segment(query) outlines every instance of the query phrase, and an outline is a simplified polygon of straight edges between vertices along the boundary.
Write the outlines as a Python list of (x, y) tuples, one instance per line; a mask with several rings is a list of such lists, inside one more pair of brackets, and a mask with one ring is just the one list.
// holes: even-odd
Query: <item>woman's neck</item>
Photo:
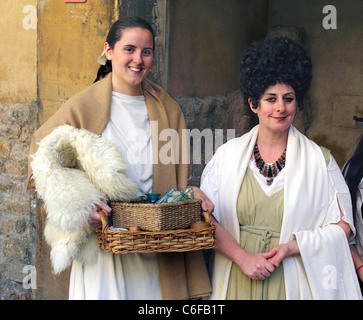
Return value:
[(261, 156), (266, 163), (273, 163), (279, 158), (286, 148), (287, 145), (288, 131), (281, 133), (272, 134), (268, 132), (261, 130), (258, 134), (257, 141), (258, 147), (260, 151)]
[(139, 86), (125, 86), (124, 84), (120, 84), (116, 79), (112, 78), (112, 90), (120, 93), (123, 94), (131, 96), (138, 96), (143, 95), (143, 90), (141, 85)]

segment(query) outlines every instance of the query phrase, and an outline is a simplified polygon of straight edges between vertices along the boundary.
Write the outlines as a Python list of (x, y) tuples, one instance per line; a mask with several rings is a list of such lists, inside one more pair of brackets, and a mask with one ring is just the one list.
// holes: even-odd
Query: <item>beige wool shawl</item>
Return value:
[[(175, 187), (179, 189), (187, 187), (188, 165), (182, 162), (183, 153), (186, 149), (185, 122), (183, 114), (178, 104), (159, 86), (146, 79), (142, 84), (148, 114), (150, 122), (157, 123), (157, 130), (152, 130), (152, 139), (154, 160), (153, 165), (153, 192), (163, 193), (167, 190)], [(79, 128), (86, 129), (100, 136), (110, 119), (112, 90), (111, 74), (72, 97), (34, 133), (30, 147), (30, 156), (38, 150), (38, 143), (46, 136), (52, 132), (54, 128), (66, 124)], [(163, 299), (185, 299), (202, 297), (210, 295), (211, 289), (207, 271), (202, 252), (190, 252), (188, 253), (167, 253), (159, 254), (160, 283)], [(175, 163), (164, 164), (157, 158), (162, 148), (170, 148), (170, 141), (160, 140), (160, 133), (174, 130), (178, 133), (179, 141), (172, 141), (175, 155)], [(34, 182), (32, 178), (31, 159), (29, 156), (28, 171), (28, 188), (34, 188)]]

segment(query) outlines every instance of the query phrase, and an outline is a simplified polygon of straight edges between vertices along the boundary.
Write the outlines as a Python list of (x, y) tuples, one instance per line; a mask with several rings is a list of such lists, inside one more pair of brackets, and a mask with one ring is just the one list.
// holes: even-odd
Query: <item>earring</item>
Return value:
[(107, 58), (105, 54), (105, 51), (101, 52), (103, 53), (98, 57), (98, 62), (99, 64), (104, 66), (105, 65), (106, 65), (108, 59)]

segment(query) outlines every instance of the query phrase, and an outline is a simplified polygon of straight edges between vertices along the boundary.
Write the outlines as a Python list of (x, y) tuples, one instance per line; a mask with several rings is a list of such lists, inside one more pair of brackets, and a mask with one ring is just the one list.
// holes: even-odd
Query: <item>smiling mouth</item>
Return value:
[(143, 69), (142, 68), (130, 67), (129, 67), (130, 70), (134, 72), (139, 72)]
[(274, 119), (279, 121), (283, 121), (286, 117), (274, 117)]

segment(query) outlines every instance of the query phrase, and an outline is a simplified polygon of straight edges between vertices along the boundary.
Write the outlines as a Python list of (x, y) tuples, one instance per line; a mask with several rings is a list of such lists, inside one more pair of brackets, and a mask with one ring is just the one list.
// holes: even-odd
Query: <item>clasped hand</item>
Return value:
[(269, 277), (280, 264), (284, 259), (290, 256), (298, 254), (298, 248), (295, 240), (288, 243), (279, 244), (279, 245), (273, 248), (267, 253), (251, 253), (247, 252), (236, 262), (240, 269), (249, 277), (254, 280), (263, 280)]

